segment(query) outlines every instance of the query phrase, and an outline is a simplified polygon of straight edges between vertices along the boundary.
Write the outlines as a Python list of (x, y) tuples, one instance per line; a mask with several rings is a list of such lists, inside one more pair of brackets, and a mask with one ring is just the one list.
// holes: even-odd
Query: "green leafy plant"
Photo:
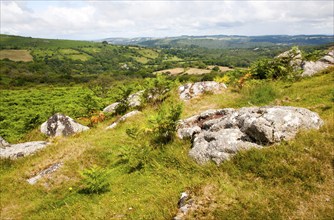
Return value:
[(177, 103), (178, 104), (168, 102), (161, 106), (156, 116), (152, 119), (150, 121), (152, 125), (152, 131), (154, 138), (154, 142), (160, 144), (166, 144), (171, 141), (173, 140), (178, 121), (180, 118), (182, 111), (182, 105)]
[(165, 76), (161, 75), (157, 75), (157, 77), (156, 78), (148, 79), (145, 81), (145, 91), (143, 94), (144, 101), (147, 103), (156, 104), (160, 104), (169, 97), (169, 93), (173, 85), (173, 82), (167, 79)]
[(82, 179), (81, 181), (84, 187), (82, 192), (89, 194), (99, 194), (108, 191), (110, 183), (109, 182), (110, 172), (107, 170), (96, 165), (95, 165), (90, 168), (88, 168), (80, 172)]
[(99, 105), (97, 101), (92, 95), (88, 94), (86, 94), (83, 98), (82, 102), (82, 106), (85, 108), (86, 114), (91, 114), (91, 113), (99, 108)]
[(132, 87), (128, 87), (123, 85), (124, 86), (119, 87), (118, 92), (116, 94), (116, 101), (120, 103), (119, 104), (116, 109), (116, 114), (120, 114), (119, 115), (123, 114), (129, 109), (129, 105), (128, 98), (132, 91), (133, 91)]

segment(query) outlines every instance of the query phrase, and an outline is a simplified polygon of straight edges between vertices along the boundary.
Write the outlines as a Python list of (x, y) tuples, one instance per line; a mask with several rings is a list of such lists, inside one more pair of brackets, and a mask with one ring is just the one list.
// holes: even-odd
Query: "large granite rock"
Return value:
[(112, 129), (116, 127), (120, 122), (124, 121), (128, 118), (138, 114), (141, 112), (137, 110), (133, 111), (132, 111), (124, 115), (109, 126), (105, 129)]
[(298, 132), (303, 129), (319, 129), (323, 122), (317, 114), (306, 109), (293, 107), (278, 106), (276, 107), (259, 107), (243, 108), (236, 110), (231, 108), (216, 110), (209, 110), (184, 120), (180, 121), (177, 132), (180, 139), (189, 138), (193, 139), (193, 146), (189, 153), (198, 163), (202, 164), (211, 160), (215, 161), (218, 164), (234, 155), (240, 150), (254, 148), (259, 148), (279, 142), (283, 140), (288, 140), (293, 139)]
[(329, 67), (334, 65), (334, 55), (333, 57), (334, 51), (330, 51), (329, 53), (317, 61), (313, 62), (314, 61), (305, 61), (303, 64), (303, 70), (302, 77), (312, 76), (313, 75)]
[(196, 97), (203, 94), (207, 92), (217, 93), (221, 91), (222, 89), (226, 89), (227, 88), (225, 84), (223, 83), (219, 83), (212, 81), (203, 81), (205, 82), (188, 83), (184, 85), (183, 85), (178, 88), (179, 94), (180, 99), (184, 100), (188, 100), (194, 97)]
[(0, 148), (0, 157), (5, 158), (9, 158), (14, 159), (32, 154), (41, 149), (45, 148), (49, 143), (44, 141), (32, 141), (34, 142), (30, 142), (15, 144), (10, 145), (5, 148)]
[(58, 136), (67, 136), (76, 133), (84, 131), (89, 129), (89, 127), (80, 124), (76, 122), (71, 118), (62, 114), (57, 113), (49, 118), (48, 120), (41, 125), (41, 132), (47, 135), (48, 136), (53, 136), (51, 137)]

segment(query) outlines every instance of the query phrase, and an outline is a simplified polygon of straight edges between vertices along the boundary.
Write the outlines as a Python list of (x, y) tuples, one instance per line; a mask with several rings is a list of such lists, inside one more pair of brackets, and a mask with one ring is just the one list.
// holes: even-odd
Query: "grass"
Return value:
[[(127, 120), (113, 130), (104, 130), (115, 118), (99, 124), (96, 128), (69, 138), (55, 138), (52, 145), (34, 155), (14, 161), (1, 160), (0, 178), (1, 208), (1, 218), (23, 219), (170, 219), (177, 213), (177, 203), (180, 192), (187, 191), (191, 193), (199, 207), (189, 213), (188, 219), (332, 219), (334, 215), (333, 163), (334, 153), (334, 124), (332, 95), (333, 73), (303, 79), (295, 83), (279, 82), (268, 82), (271, 87), (276, 89), (275, 97), (262, 102), (263, 105), (274, 104), (279, 101), (284, 105), (307, 107), (319, 105), (327, 107), (317, 107), (313, 109), (325, 120), (325, 125), (318, 131), (301, 131), (294, 140), (259, 150), (244, 151), (218, 167), (212, 163), (200, 167), (188, 157), (190, 141), (176, 140), (161, 149), (151, 148), (149, 134), (137, 139), (133, 139), (126, 135), (126, 129), (133, 128), (145, 129), (149, 118), (156, 113), (155, 107), (143, 109), (143, 113)], [(227, 90), (220, 94), (208, 94), (185, 103), (183, 117), (187, 117), (208, 108), (241, 107), (248, 103), (249, 93), (237, 92)], [(99, 195), (89, 195), (81, 193), (80, 172), (95, 164), (111, 172), (110, 190)], [(55, 162), (64, 162), (63, 167), (31, 187), (25, 180)], [(143, 166), (132, 169), (130, 161), (143, 161)]]
[(5, 59), (5, 58), (9, 59), (13, 61), (19, 61), (28, 62), (33, 61), (33, 58), (28, 50), (0, 50), (0, 60)]

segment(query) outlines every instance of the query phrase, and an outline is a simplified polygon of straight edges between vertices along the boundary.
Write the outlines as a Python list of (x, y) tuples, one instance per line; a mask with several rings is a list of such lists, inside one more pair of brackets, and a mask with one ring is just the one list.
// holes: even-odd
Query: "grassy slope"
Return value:
[[(146, 109), (142, 114), (122, 124), (114, 130), (103, 130), (111, 123), (112, 119), (87, 132), (68, 138), (55, 139), (54, 144), (32, 156), (15, 161), (1, 160), (1, 217), (19, 219), (169, 219), (178, 211), (176, 206), (180, 192), (187, 190), (196, 196), (197, 203), (201, 203), (201, 207), (190, 214), (189, 219), (330, 219), (334, 218), (333, 157), (334, 159), (333, 81), (334, 73), (304, 79), (295, 83), (267, 82), (277, 90), (277, 100), (265, 104), (279, 104), (313, 108), (325, 121), (325, 125), (318, 131), (301, 132), (295, 140), (264, 149), (244, 152), (218, 167), (212, 164), (198, 166), (187, 155), (191, 142), (178, 140), (162, 149), (151, 149), (145, 144), (143, 149), (137, 143), (147, 143), (147, 139), (133, 140), (125, 134), (126, 128), (145, 127), (147, 121), (156, 109)], [(228, 91), (219, 95), (208, 95), (185, 104), (183, 118), (210, 108), (231, 107), (240, 107), (252, 104), (248, 102), (252, 94)], [(80, 193), (79, 171), (96, 163), (112, 172), (110, 191), (100, 195), (88, 195)], [(58, 171), (41, 180), (37, 185), (31, 186), (24, 180), (53, 163), (62, 161), (65, 165)], [(141, 157), (146, 164), (143, 169), (131, 172), (128, 165), (136, 161)], [(124, 152), (130, 152), (127, 158), (119, 159)], [(131, 160), (127, 164), (126, 159)]]

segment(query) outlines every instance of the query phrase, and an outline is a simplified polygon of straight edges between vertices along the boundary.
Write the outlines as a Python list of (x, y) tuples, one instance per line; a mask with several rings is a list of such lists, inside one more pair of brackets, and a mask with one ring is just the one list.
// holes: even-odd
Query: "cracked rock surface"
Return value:
[(180, 139), (189, 138), (194, 142), (192, 148), (188, 154), (199, 163), (203, 164), (211, 160), (219, 164), (234, 155), (240, 150), (254, 148), (258, 148), (280, 142), (280, 141), (293, 139), (300, 130), (307, 129), (319, 129), (323, 123), (318, 114), (304, 108), (291, 107), (287, 106), (277, 106), (273, 107), (250, 107), (238, 109), (238, 110), (230, 108), (214, 110), (208, 110), (198, 115), (193, 116), (187, 119), (180, 121), (177, 132)]

